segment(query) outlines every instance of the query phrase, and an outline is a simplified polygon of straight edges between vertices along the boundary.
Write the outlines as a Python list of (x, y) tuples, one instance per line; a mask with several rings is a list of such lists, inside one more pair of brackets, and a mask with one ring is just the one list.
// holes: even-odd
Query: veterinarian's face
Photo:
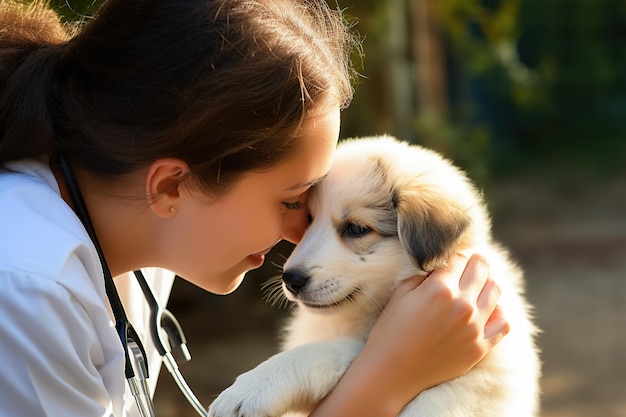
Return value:
[(249, 173), (229, 192), (210, 205), (198, 203), (188, 226), (188, 237), (181, 245), (179, 263), (188, 271), (184, 277), (198, 286), (215, 293), (227, 293), (236, 289), (247, 271), (262, 266), (265, 256), (276, 243), (282, 239), (298, 242), (307, 227), (307, 214), (304, 203), (308, 189), (327, 174), (338, 138), (340, 121), (339, 108), (326, 108), (307, 119), (301, 130), (300, 143), (294, 153), (286, 161), (267, 171)]

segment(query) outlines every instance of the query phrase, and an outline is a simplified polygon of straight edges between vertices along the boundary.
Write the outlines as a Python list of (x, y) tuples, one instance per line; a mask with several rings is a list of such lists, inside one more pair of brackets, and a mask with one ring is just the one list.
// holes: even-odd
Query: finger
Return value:
[(486, 280), (476, 301), (476, 305), (480, 312), (484, 314), (485, 317), (489, 317), (494, 311), (498, 303), (501, 294), (501, 290), (497, 283), (490, 278)]
[(403, 298), (404, 296), (408, 294), (420, 285), (428, 276), (413, 276), (403, 280), (393, 293), (388, 302), (387, 306), (393, 305)]
[(459, 288), (468, 301), (473, 304), (477, 302), (480, 297), (489, 278), (490, 274), (490, 268), (485, 258), (478, 254), (474, 254), (470, 258), (467, 263), (459, 282)]
[(429, 275), (429, 279), (443, 281), (452, 288), (458, 288), (460, 284), (460, 278), (467, 265), (468, 259), (467, 257), (458, 253), (450, 257), (446, 265), (434, 271)]
[(396, 290), (394, 294), (402, 295), (407, 293), (413, 290), (419, 286), (427, 277), (427, 275), (416, 275), (403, 280)]
[(510, 331), (510, 325), (504, 316), (500, 307), (497, 305), (485, 326), (484, 333), (485, 340), (493, 347)]

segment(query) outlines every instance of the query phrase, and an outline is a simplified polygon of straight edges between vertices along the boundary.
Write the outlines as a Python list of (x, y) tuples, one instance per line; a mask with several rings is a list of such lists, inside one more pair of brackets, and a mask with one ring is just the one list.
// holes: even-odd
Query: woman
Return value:
[[(86, 25), (72, 34), (44, 4), (25, 6), (12, 0), (0, 1), (0, 203), (0, 341), (0, 354), (6, 366), (0, 376), (1, 414), (16, 416), (55, 415), (70, 416), (137, 415), (131, 400), (124, 403), (124, 352), (109, 316), (101, 259), (78, 217), (68, 185), (75, 178), (112, 276), (147, 267), (164, 268), (147, 271), (167, 294), (172, 271), (208, 291), (223, 294), (236, 290), (246, 271), (261, 266), (265, 254), (282, 238), (296, 243), (305, 231), (308, 217), (304, 206), (307, 190), (324, 177), (339, 133), (339, 113), (352, 97), (349, 53), (354, 44), (339, 14), (318, 1), (268, 0), (109, 0)], [(508, 326), (496, 306), (498, 294), (483, 259), (454, 259), (447, 270), (436, 271), (421, 285), (410, 279), (396, 292), (363, 351), (333, 393), (314, 411), (314, 416), (349, 415), (392, 416), (422, 390), (466, 372), (506, 334)], [(134, 321), (140, 333), (145, 333), (146, 323)], [(126, 300), (131, 309), (143, 299)], [(399, 338), (406, 340), (401, 347), (391, 342)], [(64, 162), (75, 174), (64, 174)]]

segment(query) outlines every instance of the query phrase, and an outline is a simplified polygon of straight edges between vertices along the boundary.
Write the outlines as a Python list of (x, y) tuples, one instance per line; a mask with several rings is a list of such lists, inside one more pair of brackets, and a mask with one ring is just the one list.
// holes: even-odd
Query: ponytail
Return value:
[(11, 0), (2, 0), (0, 7), (0, 166), (10, 161), (53, 153), (55, 146), (51, 110), (54, 105), (53, 93), (54, 77), (57, 66), (63, 55), (63, 46), (69, 37), (57, 15), (40, 0), (28, 5)]

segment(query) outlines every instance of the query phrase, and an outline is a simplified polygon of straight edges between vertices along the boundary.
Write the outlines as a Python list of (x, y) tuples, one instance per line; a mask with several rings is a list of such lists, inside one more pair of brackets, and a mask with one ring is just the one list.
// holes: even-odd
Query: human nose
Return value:
[(307, 208), (302, 208), (304, 209), (290, 211), (284, 215), (281, 232), (282, 238), (296, 245), (302, 238), (309, 224), (309, 212)]

